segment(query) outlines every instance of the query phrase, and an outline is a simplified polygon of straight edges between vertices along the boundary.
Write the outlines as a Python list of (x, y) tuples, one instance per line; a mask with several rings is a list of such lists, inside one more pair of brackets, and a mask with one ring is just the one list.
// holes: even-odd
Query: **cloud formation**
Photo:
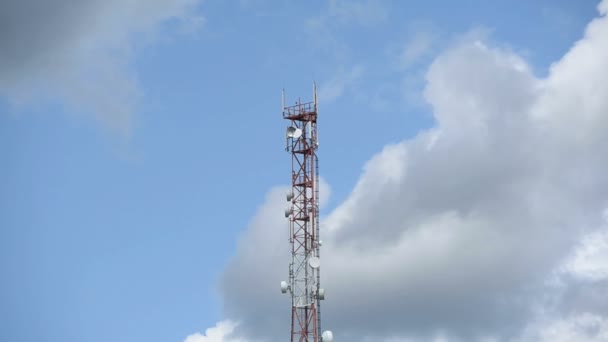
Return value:
[(0, 34), (0, 94), (17, 106), (48, 99), (57, 100), (81, 112), (93, 115), (100, 122), (123, 133), (128, 133), (134, 111), (141, 93), (136, 76), (130, 65), (134, 50), (144, 42), (153, 40), (162, 23), (172, 20), (179, 21), (185, 30), (195, 29), (204, 22), (204, 18), (196, 14), (195, 8), (199, 0), (180, 0), (176, 1), (160, 0), (149, 1), (133, 0), (87, 0), (78, 2), (63, 0), (56, 1), (8, 0), (0, 3), (0, 21), (3, 25)]
[(198, 333), (193, 334), (188, 336), (183, 342), (245, 342), (238, 339), (230, 338), (230, 335), (233, 331), (236, 325), (234, 322), (228, 321), (222, 321), (217, 323), (215, 327), (209, 328), (206, 330), (204, 334)]
[(386, 22), (389, 16), (389, 10), (385, 3), (374, 0), (356, 0), (352, 1), (336, 0), (329, 0), (325, 8), (319, 14), (307, 19), (306, 24), (306, 31), (309, 35), (311, 46), (315, 48), (317, 58), (333, 60), (335, 67), (325, 73), (332, 75), (321, 82), (319, 90), (319, 102), (330, 103), (352, 89), (357, 82), (365, 72), (365, 66), (361, 64), (354, 64), (350, 63), (351, 51), (344, 38), (344, 32), (358, 28), (369, 28)]
[(327, 29), (345, 25), (360, 25), (367, 26), (377, 24), (385, 21), (388, 17), (389, 12), (382, 2), (374, 0), (357, 0), (353, 1), (337, 0), (330, 0), (326, 10), (318, 16), (309, 19), (308, 24), (310, 29)]
[(396, 58), (397, 62), (397, 66), (401, 69), (406, 69), (413, 65), (430, 52), (436, 39), (437, 39), (432, 31), (428, 30), (419, 30), (414, 33), (403, 47)]
[[(427, 72), (425, 98), (431, 106), (437, 126), (401, 143), (387, 146), (366, 164), (362, 175), (349, 197), (322, 221), (323, 251), (322, 281), (327, 292), (323, 313), (324, 328), (332, 328), (338, 340), (361, 341), (598, 341), (606, 339), (608, 313), (607, 276), (602, 261), (607, 253), (604, 214), (608, 204), (607, 151), (608, 145), (608, 47), (608, 0), (598, 6), (601, 16), (589, 23), (584, 36), (551, 69), (547, 78), (536, 77), (524, 59), (513, 52), (473, 39), (459, 43), (438, 56)], [(283, 188), (272, 190), (240, 242), (237, 253), (226, 269), (221, 282), (226, 317), (242, 322), (234, 332), (250, 339), (283, 340), (288, 333), (289, 299), (279, 291), (278, 282), (286, 278), (288, 254), (287, 224), (281, 214), (285, 205)]]
[(521, 341), (558, 342), (600, 342), (608, 340), (608, 319), (605, 317), (586, 313), (578, 315), (574, 315), (570, 317), (546, 322), (542, 325), (533, 327)]
[(352, 87), (362, 76), (364, 72), (364, 68), (360, 65), (356, 65), (347, 71), (342, 69), (335, 73), (332, 78), (322, 83), (319, 88), (319, 101), (323, 103), (328, 103), (333, 101), (342, 95), (346, 89)]

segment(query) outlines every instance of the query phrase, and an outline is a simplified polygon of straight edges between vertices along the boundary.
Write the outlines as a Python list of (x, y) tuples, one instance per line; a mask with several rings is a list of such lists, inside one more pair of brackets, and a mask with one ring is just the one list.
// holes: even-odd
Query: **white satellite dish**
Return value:
[(291, 126), (287, 128), (286, 132), (286, 136), (287, 138), (291, 138), (298, 139), (302, 134), (302, 130), (298, 128)]
[(333, 333), (330, 331), (328, 330), (322, 333), (322, 341), (325, 342), (332, 342), (333, 340)]
[(288, 202), (292, 200), (293, 196), (293, 192), (289, 191), (288, 193), (287, 191), (286, 198), (286, 199)]
[(280, 285), (281, 289), (282, 294), (283, 293), (286, 293), (288, 288), (288, 286), (286, 282), (285, 281), (281, 281)]
[(290, 216), (291, 212), (291, 208), (286, 208), (284, 213), (286, 218)]
[(309, 265), (314, 269), (318, 269), (320, 266), (320, 258), (315, 256), (309, 259)]
[(325, 290), (323, 288), (319, 288), (318, 293), (317, 292), (318, 297), (320, 300), (324, 300), (325, 298)]

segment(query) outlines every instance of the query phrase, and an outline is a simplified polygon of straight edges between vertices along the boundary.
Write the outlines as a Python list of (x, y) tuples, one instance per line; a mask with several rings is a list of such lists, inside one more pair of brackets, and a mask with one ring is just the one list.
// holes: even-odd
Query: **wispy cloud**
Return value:
[(319, 89), (319, 101), (322, 103), (327, 103), (333, 101), (342, 95), (350, 87), (354, 86), (356, 83), (362, 76), (364, 72), (364, 67), (361, 65), (356, 65), (347, 70), (342, 69), (337, 72), (332, 78), (321, 83)]
[(385, 2), (370, 0), (347, 1), (343, 0), (330, 0), (318, 15), (309, 18), (306, 22), (307, 32), (311, 41), (311, 46), (318, 50), (318, 54), (323, 55), (327, 65), (334, 65), (328, 69), (335, 70), (329, 79), (322, 80), (319, 90), (319, 98), (321, 102), (330, 102), (335, 100), (356, 84), (364, 74), (366, 68), (363, 63), (353, 63), (351, 56), (351, 46), (347, 44), (344, 35), (351, 29), (362, 27), (368, 28), (387, 22), (389, 15), (388, 7)]
[(397, 57), (397, 64), (401, 69), (406, 69), (418, 61), (423, 57), (427, 56), (433, 47), (436, 38), (433, 32), (427, 31), (418, 31), (410, 38), (400, 51)]
[(356, 1), (340, 0), (330, 0), (328, 10), (325, 16), (326, 20), (330, 20), (342, 24), (372, 25), (378, 23), (386, 21), (389, 13), (385, 3), (377, 0), (360, 0)]
[(346, 53), (346, 45), (340, 37), (340, 34), (345, 30), (351, 27), (358, 27), (362, 26), (369, 27), (386, 22), (388, 18), (389, 11), (384, 2), (372, 0), (358, 0), (354, 1), (338, 0), (329, 0), (327, 6), (317, 15), (308, 19), (306, 25), (314, 46), (320, 49), (330, 52), (334, 58), (341, 59)]

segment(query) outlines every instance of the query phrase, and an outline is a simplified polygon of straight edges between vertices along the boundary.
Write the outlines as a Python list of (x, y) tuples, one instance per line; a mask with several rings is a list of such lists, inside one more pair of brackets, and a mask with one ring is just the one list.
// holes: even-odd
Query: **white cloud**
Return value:
[(403, 69), (408, 68), (430, 52), (436, 39), (435, 35), (430, 31), (416, 31), (403, 47), (398, 56), (397, 55), (398, 65)]
[(310, 18), (306, 22), (307, 32), (310, 36), (312, 45), (320, 51), (328, 52), (331, 57), (340, 61), (347, 59), (349, 53), (348, 48), (341, 37), (341, 35), (347, 28), (360, 27), (369, 27), (383, 23), (388, 17), (388, 10), (384, 3), (376, 0), (356, 0), (352, 1), (338, 0), (330, 0), (327, 7), (319, 14)]
[(585, 313), (565, 318), (546, 322), (533, 327), (521, 341), (530, 342), (534, 341), (541, 342), (599, 342), (608, 341), (608, 318)]
[(355, 1), (339, 0), (330, 0), (327, 14), (328, 20), (337, 21), (341, 23), (353, 23), (361, 25), (370, 25), (386, 21), (388, 17), (388, 10), (381, 1), (373, 0), (359, 0)]
[(62, 0), (50, 2), (27, 0), (8, 0), (0, 4), (0, 22), (4, 23), (0, 37), (0, 48), (3, 52), (0, 58), (0, 95), (5, 96), (16, 108), (49, 99), (58, 100), (79, 112), (92, 115), (100, 122), (127, 135), (137, 104), (142, 93), (131, 65), (136, 47), (156, 39), (163, 23), (172, 20), (180, 22), (182, 29), (188, 32), (200, 28), (205, 19), (194, 11), (199, 0), (109, 1), (91, 0), (75, 2)]
[[(350, 62), (351, 54), (349, 45), (345, 43), (343, 35), (351, 28), (364, 27), (368, 28), (372, 26), (381, 24), (387, 20), (389, 11), (384, 2), (373, 0), (357, 0), (353, 1), (337, 0), (329, 0), (327, 6), (319, 14), (307, 19), (306, 24), (306, 31), (309, 35), (311, 46), (316, 49), (317, 58), (334, 61), (335, 70), (331, 78), (322, 82), (319, 89), (319, 96), (320, 102), (328, 103), (339, 97), (361, 77), (366, 68), (361, 64), (354, 64)], [(380, 104), (379, 100), (375, 100), (375, 105)]]
[[(536, 78), (522, 57), (509, 50), (496, 48), (476, 39), (466, 40), (441, 54), (428, 69), (425, 94), (437, 123), (435, 127), (401, 143), (388, 146), (366, 164), (363, 174), (349, 197), (323, 220), (323, 283), (328, 295), (323, 307), (323, 328), (331, 328), (339, 339), (352, 341), (379, 340), (404, 336), (402, 340), (511, 341), (523, 336), (533, 342), (536, 338), (593, 341), (603, 338), (608, 303), (603, 278), (582, 284), (576, 274), (603, 274), (602, 261), (594, 266), (591, 261), (598, 253), (598, 228), (603, 226), (603, 211), (608, 201), (608, 179), (604, 176), (608, 163), (608, 114), (608, 43), (608, 19), (602, 16), (589, 24), (584, 37), (553, 65), (547, 78)], [(244, 322), (235, 332), (249, 337), (280, 340), (288, 334), (289, 301), (279, 293), (278, 282), (286, 277), (289, 254), (282, 209), (284, 205), (283, 190), (273, 190), (241, 241), (236, 257), (230, 262), (221, 281), (227, 316)], [(584, 236), (591, 236), (571, 262), (571, 274), (560, 276), (561, 286), (546, 285)]]
[(574, 276), (587, 280), (597, 280), (608, 279), (608, 231), (602, 230), (590, 234), (583, 239), (579, 247), (575, 251), (571, 259), (565, 264), (565, 271)]
[(320, 103), (327, 103), (331, 102), (342, 95), (349, 87), (351, 87), (360, 79), (364, 72), (364, 68), (360, 65), (357, 65), (346, 71), (342, 69), (335, 74), (332, 78), (320, 84), (318, 94)]
[(230, 335), (234, 330), (237, 324), (231, 321), (226, 320), (218, 322), (215, 327), (210, 328), (206, 329), (205, 334), (197, 333), (188, 336), (183, 342), (246, 342), (238, 339), (231, 338)]
[(387, 20), (388, 16), (388, 10), (382, 2), (374, 0), (355, 0), (351, 1), (343, 0), (329, 0), (327, 8), (320, 14), (307, 20), (309, 28), (314, 29), (334, 28), (347, 25), (360, 25), (367, 26), (381, 23)]

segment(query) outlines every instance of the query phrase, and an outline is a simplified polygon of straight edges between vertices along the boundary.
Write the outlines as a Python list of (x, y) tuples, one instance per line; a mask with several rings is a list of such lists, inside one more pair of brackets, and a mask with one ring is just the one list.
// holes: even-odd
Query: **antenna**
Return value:
[(309, 259), (309, 263), (310, 267), (314, 269), (318, 269), (320, 266), (320, 258), (317, 257), (313, 257)]
[[(314, 109), (317, 113), (318, 115), (318, 110), (317, 91), (316, 83), (317, 82), (313, 81), (313, 91), (314, 105)], [(315, 124), (314, 137), (314, 143), (316, 148), (318, 148), (319, 143), (318, 142), (318, 130)]]
[(282, 92), (282, 110), (284, 114), (285, 106), (285, 90), (283, 87)]
[(289, 241), (291, 245), (291, 260), (289, 264), (289, 281), (282, 281), (280, 288), (282, 293), (289, 293), (291, 297), (291, 342), (333, 342), (333, 333), (329, 331), (321, 332), (321, 300), (325, 300), (325, 290), (320, 287), (320, 270), (321, 266), (320, 251), (321, 244), (319, 225), (319, 172), (318, 159), (316, 152), (318, 147), (317, 136), (317, 98), (316, 83), (313, 81), (313, 102), (302, 103), (299, 99), (294, 106), (285, 107), (285, 91), (282, 92), (282, 111), (284, 119), (289, 120), (290, 124), (286, 130), (286, 150), (291, 154), (292, 164), (291, 178), (292, 186), (285, 196), (289, 206), (285, 209), (284, 214), (288, 221), (289, 233)]
[(317, 92), (316, 83), (317, 82), (313, 81), (313, 95), (315, 111), (317, 111), (317, 104), (318, 106), (317, 99)]
[(302, 129), (292, 126), (291, 126), (287, 128), (286, 133), (286, 137), (289, 138), (298, 139), (302, 134)]

